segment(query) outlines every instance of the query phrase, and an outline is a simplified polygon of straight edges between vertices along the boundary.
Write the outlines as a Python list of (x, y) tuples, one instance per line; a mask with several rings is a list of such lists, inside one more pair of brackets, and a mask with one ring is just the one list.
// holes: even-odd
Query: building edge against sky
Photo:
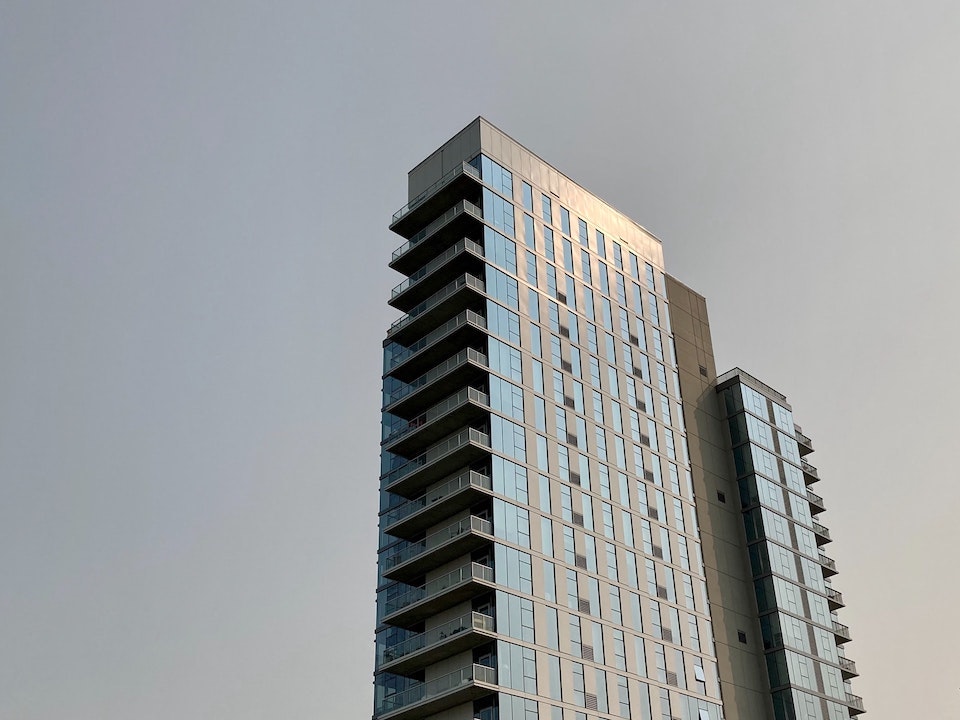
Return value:
[(857, 669), (842, 652), (850, 631), (835, 616), (843, 597), (830, 586), (836, 565), (821, 550), (830, 532), (816, 521), (824, 501), (807, 487), (819, 479), (805, 459), (813, 444), (796, 426), (786, 397), (739, 369), (717, 377), (704, 298), (663, 272), (662, 246), (654, 236), (479, 117), (408, 173), (409, 203), (392, 216), (391, 229), (404, 239), (389, 261), (406, 278), (390, 292), (390, 305), (402, 312), (384, 341), (383, 412), (374, 717), (378, 720), (502, 720), (625, 718), (701, 720), (772, 718), (843, 720), (864, 710), (848, 684)]

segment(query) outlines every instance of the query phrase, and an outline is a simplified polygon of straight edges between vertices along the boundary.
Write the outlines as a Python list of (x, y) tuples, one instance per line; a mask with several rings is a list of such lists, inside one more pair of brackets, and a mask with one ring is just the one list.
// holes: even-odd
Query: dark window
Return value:
[(747, 642), (747, 638), (746, 633), (740, 630), (738, 630), (738, 638), (739, 642), (746, 644)]

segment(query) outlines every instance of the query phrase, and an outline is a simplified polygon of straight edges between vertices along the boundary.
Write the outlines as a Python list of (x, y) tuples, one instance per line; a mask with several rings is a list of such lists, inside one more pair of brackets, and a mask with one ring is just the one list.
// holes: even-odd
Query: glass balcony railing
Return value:
[(381, 656), (381, 663), (389, 663), (424, 649), (444, 642), (448, 639), (460, 633), (472, 630), (493, 632), (495, 627), (494, 618), (477, 612), (472, 612), (447, 623), (414, 636), (405, 641), (383, 649)]
[(846, 698), (846, 703), (847, 705), (860, 711), (864, 711), (864, 706), (862, 698), (853, 694), (847, 693)]
[(396, 261), (462, 214), (469, 214), (482, 221), (483, 215), (481, 208), (466, 200), (462, 200), (449, 209), (395, 250), (392, 254), (391, 262)]
[(470, 361), (474, 362), (483, 366), (487, 366), (487, 356), (479, 351), (470, 348), (466, 348), (412, 381), (403, 384), (385, 397), (385, 408), (420, 389), (446, 374)]
[(417, 430), (457, 408), (471, 401), (487, 407), (490, 403), (489, 395), (472, 387), (467, 387), (449, 397), (390, 433), (384, 441), (384, 445), (389, 445), (412, 432)]
[(476, 682), (495, 685), (497, 676), (495, 668), (474, 664), (433, 680), (383, 698), (380, 710), (381, 714), (389, 714), (401, 709), (429, 701), (433, 697), (443, 695)]
[(473, 428), (465, 428), (459, 432), (435, 444), (422, 454), (385, 474), (383, 478), (385, 487), (409, 475), (417, 470), (462, 447), (471, 443), (475, 443), (489, 448), (491, 444), (489, 434), (480, 431)]
[(826, 587), (826, 595), (829, 601), (837, 605), (842, 606), (844, 605), (843, 597), (840, 592), (830, 587)]
[(484, 250), (481, 245), (467, 238), (466, 237), (430, 261), (392, 289), (391, 294), (391, 300), (409, 289), (431, 274), (461, 252), (469, 251), (483, 258)]
[(820, 553), (819, 556), (819, 561), (822, 566), (835, 573), (837, 569), (835, 561), (824, 554)]
[(827, 527), (816, 521), (812, 521), (813, 528), (815, 533), (828, 540), (832, 539), (831, 538), (830, 532)]
[(425, 540), (409, 544), (398, 552), (384, 558), (383, 563), (384, 570), (388, 570), (424, 554), (459, 537), (472, 532), (493, 535), (492, 522), (475, 516), (470, 516), (426, 536)]
[(450, 171), (410, 201), (399, 210), (392, 215), (391, 226), (415, 209), (441, 189), (462, 175), (469, 175), (479, 181), (481, 180), (479, 170), (465, 162), (461, 162), (463, 163)]
[(836, 621), (832, 621), (832, 625), (834, 634), (848, 640), (851, 638), (850, 630), (849, 627), (843, 624)]
[(798, 425), (794, 425), (794, 434), (797, 441), (800, 445), (805, 446), (812, 449), (812, 439), (801, 431), (803, 430)]
[(466, 310), (441, 325), (412, 344), (404, 347), (391, 355), (387, 364), (386, 372), (390, 372), (409, 359), (461, 327), (470, 324), (486, 329), (486, 321), (483, 316), (471, 310)]
[(817, 468), (805, 461), (801, 460), (801, 467), (804, 473), (812, 477), (820, 479)]
[(465, 287), (470, 287), (481, 293), (485, 292), (485, 282), (469, 274), (465, 274), (448, 285), (412, 309), (405, 315), (392, 323), (388, 331), (388, 336), (395, 333), (412, 322), (422, 314), (438, 306), (445, 300)]
[(467, 471), (414, 499), (406, 502), (385, 513), (384, 527), (388, 528), (392, 525), (455, 493), (468, 487), (488, 490), (492, 490), (492, 482), (490, 477), (475, 471)]
[(840, 657), (839, 662), (841, 669), (847, 673), (853, 675), (858, 675), (858, 674), (855, 662), (844, 657)]
[(825, 508), (823, 498), (817, 494), (807, 489), (807, 497), (809, 501), (813, 504), (821, 508)]
[(429, 581), (422, 586), (416, 587), (384, 602), (384, 616), (388, 616), (415, 603), (437, 596), (458, 585), (473, 580), (480, 580), (492, 583), (494, 579), (494, 568), (475, 563), (470, 563), (442, 576)]

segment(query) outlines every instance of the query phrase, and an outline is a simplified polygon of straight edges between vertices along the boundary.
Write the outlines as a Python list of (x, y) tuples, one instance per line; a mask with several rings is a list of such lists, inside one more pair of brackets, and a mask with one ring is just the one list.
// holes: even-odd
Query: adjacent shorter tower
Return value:
[(782, 395), (739, 370), (716, 377), (704, 299), (663, 272), (661, 241), (479, 117), (409, 173), (409, 203), (394, 215), (390, 228), (405, 239), (389, 263), (406, 278), (392, 290), (389, 303), (403, 313), (388, 331), (384, 346), (381, 496), (374, 718), (378, 720), (594, 720), (847, 719), (863, 710), (848, 684), (856, 669), (839, 648), (850, 636), (834, 615), (843, 602), (830, 583), (835, 564), (819, 550), (830, 534), (812, 518), (823, 510), (822, 499), (807, 489), (817, 472), (801, 458), (811, 450)]

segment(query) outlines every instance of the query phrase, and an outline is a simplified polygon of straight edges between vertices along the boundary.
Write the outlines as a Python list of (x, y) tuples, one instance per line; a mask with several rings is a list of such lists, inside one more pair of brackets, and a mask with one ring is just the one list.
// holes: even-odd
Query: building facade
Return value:
[(740, 370), (716, 376), (703, 298), (664, 273), (660, 240), (572, 181), (480, 117), (409, 172), (409, 202), (393, 216), (390, 228), (404, 239), (389, 261), (406, 278), (391, 291), (389, 303), (402, 313), (384, 341), (383, 407), (374, 718), (378, 720), (593, 720), (617, 718), (704, 720), (770, 718), (844, 720), (863, 711), (848, 682), (857, 671), (841, 651), (850, 634), (835, 616), (843, 601), (830, 584), (835, 564), (819, 550), (830, 534), (812, 518), (823, 509), (822, 499), (807, 488), (818, 476), (802, 457), (812, 450), (784, 397)]

